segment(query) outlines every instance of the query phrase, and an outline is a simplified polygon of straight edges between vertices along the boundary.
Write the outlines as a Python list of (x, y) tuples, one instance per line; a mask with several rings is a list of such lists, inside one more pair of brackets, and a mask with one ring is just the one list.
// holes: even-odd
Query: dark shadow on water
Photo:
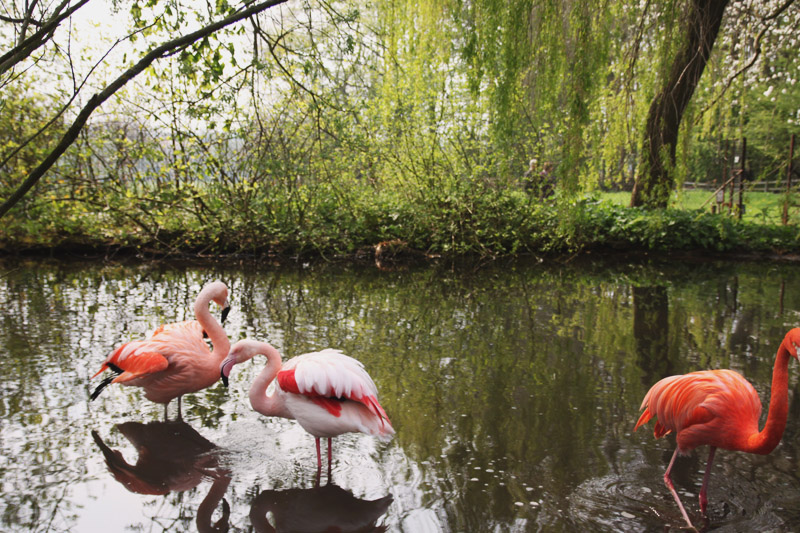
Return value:
[(633, 317), (633, 329), (636, 351), (636, 363), (643, 371), (643, 381), (651, 384), (664, 377), (670, 375), (674, 372), (674, 366), (669, 358), (669, 304), (667, 290), (665, 286), (632, 286)]
[[(218, 458), (219, 448), (182, 420), (143, 423), (127, 422), (114, 426), (134, 447), (138, 455), (135, 464), (128, 463), (120, 451), (111, 449), (94, 429), (91, 433), (93, 438), (103, 455), (109, 471), (118, 482), (131, 492), (148, 495), (161, 495), (193, 489), (203, 481), (209, 479), (213, 481), (208, 493), (198, 507), (196, 521), (198, 532), (224, 532), (228, 530), (230, 509), (223, 497), (231, 481), (230, 473), (220, 466)], [(216, 523), (212, 523), (212, 515), (222, 500), (222, 516)]]
[[(263, 490), (251, 503), (250, 520), (256, 532), (290, 531), (295, 532), (324, 532), (333, 531), (345, 533), (353, 533), (382, 532), (387, 531), (387, 526), (378, 525), (378, 521), (387, 511), (393, 500), (391, 494), (376, 500), (365, 500), (357, 498), (350, 492), (334, 484), (330, 483), (326, 485), (307, 489)], [(272, 514), (272, 524), (269, 519), (268, 514)]]

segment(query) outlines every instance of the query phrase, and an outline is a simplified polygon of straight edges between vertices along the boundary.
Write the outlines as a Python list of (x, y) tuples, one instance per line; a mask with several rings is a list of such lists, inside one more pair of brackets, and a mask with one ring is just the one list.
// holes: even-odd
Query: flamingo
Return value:
[[(165, 405), (165, 420), (167, 416), (167, 406), (172, 399), (178, 397), (178, 412), (180, 418), (180, 397), (184, 394), (198, 391), (213, 385), (219, 377), (219, 364), (229, 352), (230, 342), (222, 326), (209, 312), (209, 305), (212, 300), (223, 308), (221, 319), (223, 323), (230, 309), (227, 286), (222, 281), (213, 281), (202, 288), (194, 304), (196, 320), (192, 320), (162, 325), (148, 339), (128, 342), (111, 351), (93, 378), (110, 369), (114, 375), (106, 377), (97, 387), (91, 395), (92, 400), (96, 399), (103, 389), (112, 383), (142, 387), (148, 400)], [(210, 351), (204, 339), (206, 335), (211, 339), (214, 349)]]
[(674, 431), (676, 435), (677, 446), (664, 475), (664, 482), (672, 494), (689, 528), (695, 529), (674, 488), (670, 475), (676, 456), (686, 454), (698, 446), (709, 445), (710, 449), (699, 498), (701, 512), (705, 515), (707, 504), (707, 489), (712, 463), (717, 448), (767, 455), (780, 443), (786, 425), (788, 410), (788, 365), (790, 357), (797, 359), (800, 342), (800, 328), (794, 328), (787, 333), (778, 349), (774, 365), (768, 416), (763, 430), (759, 431), (758, 426), (762, 406), (755, 388), (738, 373), (728, 369), (699, 371), (664, 378), (653, 385), (644, 398), (641, 407), (643, 411), (633, 431), (656, 416), (654, 436), (658, 438)]
[[(245, 339), (234, 344), (225, 360), (220, 364), (220, 374), (224, 385), (228, 385), (228, 377), (233, 366), (248, 360), (259, 354), (267, 356), (267, 364), (253, 382), (249, 392), (250, 403), (254, 410), (266, 416), (274, 416), (296, 420), (304, 430), (315, 437), (317, 457), (317, 480), (322, 466), (320, 438), (328, 438), (328, 475), (330, 479), (332, 438), (348, 432), (360, 432), (388, 440), (395, 432), (377, 397), (377, 388), (362, 363), (338, 350), (328, 349), (296, 356), (283, 364), (280, 352), (268, 343)], [(268, 386), (277, 378), (275, 390), (270, 396), (266, 393)]]

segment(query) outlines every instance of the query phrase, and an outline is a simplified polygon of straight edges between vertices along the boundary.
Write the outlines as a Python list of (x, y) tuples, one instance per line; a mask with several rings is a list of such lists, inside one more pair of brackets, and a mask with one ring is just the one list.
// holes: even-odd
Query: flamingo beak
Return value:
[(223, 309), (221, 313), (221, 323), (223, 326), (231, 309), (230, 305), (226, 305)]
[(227, 389), (229, 381), (228, 377), (230, 373), (232, 367), (234, 366), (235, 362), (233, 359), (227, 358), (220, 364), (220, 377), (223, 384)]

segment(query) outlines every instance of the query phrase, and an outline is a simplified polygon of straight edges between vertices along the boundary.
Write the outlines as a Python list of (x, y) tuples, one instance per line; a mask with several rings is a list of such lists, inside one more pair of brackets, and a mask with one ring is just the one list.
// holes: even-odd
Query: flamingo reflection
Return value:
[[(196, 524), (200, 533), (208, 531), (223, 532), (228, 530), (229, 506), (223, 497), (231, 480), (229, 472), (219, 465), (216, 445), (206, 439), (184, 421), (177, 420), (145, 423), (127, 422), (115, 426), (136, 449), (138, 456), (135, 464), (128, 463), (119, 450), (113, 450), (105, 444), (97, 432), (92, 430), (92, 437), (104, 456), (107, 467), (116, 480), (131, 492), (150, 495), (162, 495), (172, 492), (182, 492), (196, 487), (205, 479), (213, 480), (212, 487), (197, 509)], [(222, 500), (222, 518), (212, 525), (212, 515)]]
[[(264, 490), (251, 503), (250, 520), (257, 533), (276, 532), (312, 533), (333, 531), (345, 533), (362, 533), (383, 532), (387, 530), (387, 525), (377, 525), (378, 520), (385, 514), (393, 500), (392, 494), (376, 500), (363, 500), (356, 497), (350, 492), (334, 484), (329, 484), (308, 489)], [(272, 522), (268, 518), (268, 513), (272, 513)]]

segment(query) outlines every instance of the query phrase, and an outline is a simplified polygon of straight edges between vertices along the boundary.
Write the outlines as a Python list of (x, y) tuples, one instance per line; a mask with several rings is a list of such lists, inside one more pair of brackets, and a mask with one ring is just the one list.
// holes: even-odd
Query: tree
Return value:
[[(703, 74), (720, 30), (730, 0), (688, 0), (682, 26), (683, 36), (664, 81), (651, 103), (645, 125), (642, 148), (636, 180), (631, 198), (631, 205), (664, 208), (675, 185), (676, 152), (681, 131), (681, 121)], [(720, 100), (735, 79), (747, 73), (757, 62), (762, 53), (763, 39), (769, 30), (773, 30), (780, 16), (794, 4), (794, 0), (785, 0), (779, 4), (775, 2), (762, 2), (744, 5), (739, 11), (746, 12), (746, 17), (738, 16), (749, 21), (758, 31), (757, 36), (744, 38), (745, 50), (749, 56), (742, 67), (726, 77), (719, 92), (703, 111), (724, 105)], [(732, 31), (738, 35), (741, 31), (737, 26), (738, 20), (731, 20)], [(736, 64), (736, 57), (723, 58), (722, 63)], [(723, 51), (730, 55), (736, 47)]]
[[(117, 91), (157, 60), (185, 50), (192, 45), (219, 30), (282, 3), (287, 0), (270, 0), (256, 4), (247, 4), (226, 17), (216, 22), (209, 23), (197, 30), (177, 38), (169, 40), (149, 50), (141, 59), (98, 92), (93, 95), (81, 109), (60, 140), (28, 175), (15, 191), (0, 206), (0, 219), (40, 180), (77, 138), (88, 119), (95, 110)], [(4, 17), (3, 21), (13, 24), (17, 35), (16, 45), (0, 58), (0, 75), (7, 76), (9, 70), (25, 59), (51, 39), (59, 25), (66, 20), (78, 9), (86, 4), (88, 0), (83, 1), (68, 9), (69, 1), (65, 0), (42, 20), (34, 20), (32, 11), (37, 2), (32, 2), (22, 17)], [(40, 28), (34, 34), (27, 36), (27, 27), (33, 23)], [(12, 152), (0, 166), (6, 163), (16, 152)], [(77, 87), (73, 98), (77, 97), (81, 87)]]
[(674, 169), (678, 137), (682, 118), (703, 73), (721, 25), (724, 11), (729, 0), (690, 0), (683, 24), (684, 40), (674, 57), (671, 67), (661, 89), (652, 100), (646, 121), (642, 154), (638, 172), (631, 199), (631, 206), (667, 207), (670, 192), (674, 189)]

